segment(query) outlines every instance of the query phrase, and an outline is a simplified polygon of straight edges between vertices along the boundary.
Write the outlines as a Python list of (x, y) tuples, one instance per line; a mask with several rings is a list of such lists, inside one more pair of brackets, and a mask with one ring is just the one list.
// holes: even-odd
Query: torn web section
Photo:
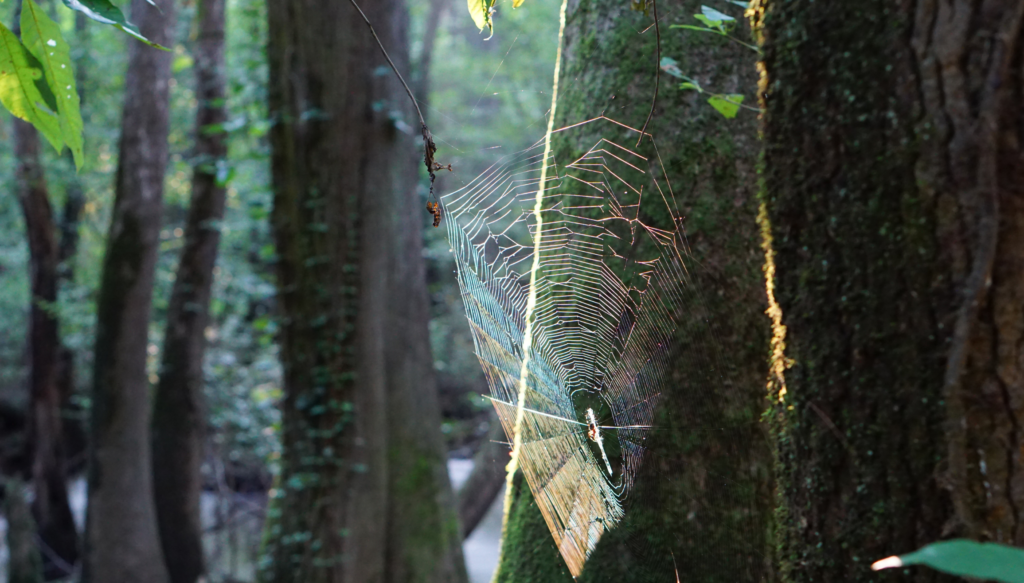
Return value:
[[(571, 574), (578, 575), (602, 536), (623, 518), (623, 502), (632, 488), (644, 457), (644, 445), (665, 376), (668, 340), (674, 328), (670, 285), (677, 223), (648, 169), (657, 165), (625, 146), (599, 137), (566, 158), (563, 167), (534, 147), (495, 165), (464, 188), (441, 197), (463, 297), (478, 357), (486, 375), (497, 414), (512, 442), (517, 414), (521, 410), (519, 465)], [(600, 118), (558, 131), (566, 144), (573, 129), (588, 126), (575, 140), (582, 142), (595, 133), (622, 135), (625, 126)], [(531, 274), (535, 301), (530, 353), (523, 385), (524, 403), (519, 403), (527, 299), (530, 295)], [(654, 216), (670, 228), (662, 231), (648, 225)], [(539, 194), (541, 170), (545, 168), (548, 179)], [(596, 420), (595, 411), (607, 411), (609, 415)]]

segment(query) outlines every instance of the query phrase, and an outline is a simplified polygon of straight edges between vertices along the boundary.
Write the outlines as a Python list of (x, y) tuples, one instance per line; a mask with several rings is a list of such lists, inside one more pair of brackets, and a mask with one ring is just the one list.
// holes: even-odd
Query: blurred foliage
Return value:
[[(229, 119), (223, 128), (230, 137), (229, 163), (220, 174), (229, 189), (212, 304), (205, 366), (212, 459), (256, 479), (272, 471), (278, 451), (277, 432), (281, 369), (277, 358), (274, 274), (275, 252), (268, 221), (272, 198), (269, 181), (267, 133), (273, 122), (266, 111), (265, 5), (260, 0), (229, 0), (226, 61)], [(442, 193), (457, 189), (504, 155), (523, 149), (544, 136), (557, 36), (557, 6), (537, 2), (519, 8), (501, 7), (502, 31), (488, 41), (454, 1), (438, 28), (430, 71), (432, 91), (424, 112), (438, 143), (438, 161), (452, 165), (452, 172), (439, 173), (437, 187)], [(76, 30), (73, 11), (52, 11), (68, 43), (72, 62), (85, 67), (80, 82), (85, 142), (81, 170), (52, 150), (41, 153), (56, 221), (60, 222), (69, 189), (77, 180), (86, 198), (78, 229), (82, 240), (70, 263), (73, 279), (62, 282), (57, 305), (63, 341), (75, 356), (75, 402), (87, 408), (96, 315), (95, 303), (113, 197), (127, 42), (136, 42), (114, 28), (90, 25)], [(465, 456), (485, 431), (490, 405), (478, 396), (485, 386), (464, 316), (444, 229), (432, 229), (430, 213), (422, 212), (431, 307), (431, 336), (450, 445)], [(181, 6), (173, 65), (170, 144), (171, 156), (166, 179), (164, 220), (150, 332), (149, 361), (151, 380), (157, 379), (163, 328), (190, 199), (195, 106), (193, 59), (195, 1)], [(28, 254), (21, 211), (14, 196), (0, 197), (0, 403), (22, 409), (26, 401), (26, 342), (29, 299)], [(15, 165), (10, 117), (0, 118), (0, 173), (13, 178)], [(412, 3), (412, 62), (418, 62), (429, 3)], [(13, 3), (0, 4), (0, 18), (13, 19)], [(430, 188), (424, 172), (419, 188), (424, 205)], [(418, 147), (418, 136), (409, 137), (411, 147)]]

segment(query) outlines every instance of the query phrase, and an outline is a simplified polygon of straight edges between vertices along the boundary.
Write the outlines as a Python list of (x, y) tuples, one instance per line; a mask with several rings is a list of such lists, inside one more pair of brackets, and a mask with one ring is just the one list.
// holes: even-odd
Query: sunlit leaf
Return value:
[(740, 104), (742, 103), (744, 96), (739, 94), (731, 94), (727, 95), (714, 95), (707, 101), (726, 118), (734, 118), (737, 114), (740, 108)]
[(957, 539), (934, 543), (906, 555), (884, 559), (872, 564), (872, 570), (878, 570), (913, 565), (924, 565), (949, 574), (985, 580), (993, 580), (1008, 583), (1024, 583), (1024, 549), (993, 543), (980, 543), (964, 539)]
[(734, 21), (735, 19), (711, 7), (702, 4), (701, 9), (702, 15), (708, 19), (715, 22), (725, 22)]
[(16, 36), (0, 23), (0, 101), (11, 113), (35, 126), (58, 151), (62, 149), (64, 142), (59, 119), (55, 112), (57, 108), (54, 96), (45, 82), (41, 64), (24, 47)]
[[(63, 142), (67, 144), (72, 153), (77, 168), (81, 168), (83, 161), (83, 125), (80, 109), (80, 102), (76, 87), (69, 46), (62, 36), (58, 25), (32, 0), (24, 0), (21, 15), (22, 40), (26, 48), (41, 63), (47, 81), (55, 100)], [(60, 146), (55, 145), (59, 151)]]
[(172, 73), (177, 73), (190, 68), (194, 65), (194, 59), (190, 56), (186, 54), (182, 54), (175, 57), (174, 61), (172, 63)]
[(108, 0), (63, 0), (64, 4), (74, 10), (81, 12), (90, 18), (99, 22), (112, 25), (150, 46), (163, 50), (171, 50), (166, 47), (152, 42), (143, 36), (136, 27), (127, 21), (120, 9)]
[(517, 8), (521, 6), (524, 2), (526, 0), (513, 0), (513, 8)]
[(474, 22), (481, 31), (486, 27), (492, 31), (493, 28), (490, 18), (490, 9), (493, 4), (493, 0), (467, 0), (469, 12)]

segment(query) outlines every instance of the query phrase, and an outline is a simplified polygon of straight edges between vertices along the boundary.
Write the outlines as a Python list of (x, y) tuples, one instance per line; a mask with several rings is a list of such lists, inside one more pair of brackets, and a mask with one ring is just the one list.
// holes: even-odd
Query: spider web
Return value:
[[(630, 149), (640, 132), (603, 117), (552, 131), (562, 144), (589, 143), (576, 153), (547, 154), (542, 142), (501, 160), (462, 188), (441, 197), (450, 245), (457, 267), (457, 277), (475, 345), (496, 412), (510, 441), (515, 437), (517, 414), (521, 415), (518, 462), (560, 552), (575, 578), (602, 536), (620, 522), (644, 458), (646, 443), (669, 365), (668, 354), (689, 277), (683, 262), (688, 250), (661, 164)], [(598, 426), (594, 409), (609, 410), (614, 425)], [(618, 143), (602, 137), (587, 143), (585, 135), (624, 135), (634, 137)]]

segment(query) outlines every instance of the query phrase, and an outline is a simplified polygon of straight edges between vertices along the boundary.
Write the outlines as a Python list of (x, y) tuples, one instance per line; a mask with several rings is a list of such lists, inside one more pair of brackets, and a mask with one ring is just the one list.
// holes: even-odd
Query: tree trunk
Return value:
[(41, 543), (47, 547), (46, 577), (53, 578), (69, 574), (64, 567), (75, 564), (78, 557), (78, 536), (68, 502), (65, 478), (58, 360), (60, 345), (58, 323), (53, 307), (57, 299), (58, 268), (59, 264), (55, 222), (39, 157), (39, 142), (36, 130), (29, 124), (15, 119), (18, 196), (26, 223), (30, 252), (32, 303), (30, 310), (30, 385), (29, 442), (32, 454), (31, 474), (35, 495), (32, 507), (39, 530)]
[[(423, 36), (422, 48), (414, 67), (413, 93), (422, 110), (426, 109), (429, 100), (430, 90), (430, 73), (434, 49), (441, 23), (448, 9), (451, 0), (430, 0)], [(430, 117), (425, 112), (424, 116)]]
[[(418, 225), (425, 215), (414, 203), (415, 139), (398, 128), (417, 125), (397, 78), (373, 73), (386, 64), (366, 26), (350, 3), (325, 0), (273, 0), (269, 6), (270, 111), (279, 120), (271, 131), (274, 202), (273, 220), (277, 249), (284, 387), (281, 467), (268, 520), (260, 580), (269, 583), (456, 581), (464, 580), (457, 523), (451, 508), (426, 330), (426, 306)], [(407, 14), (400, 0), (383, 0), (362, 6), (398, 67), (408, 73)]]
[(197, 7), (198, 35), (195, 52), (196, 92), (198, 103), (191, 202), (185, 230), (185, 240), (169, 304), (159, 383), (155, 395), (153, 425), (153, 463), (154, 491), (162, 545), (172, 583), (193, 583), (205, 572), (200, 515), (201, 469), (205, 432), (203, 355), (213, 276), (227, 191), (218, 178), (227, 154), (226, 134), (221, 125), (226, 121), (224, 63), (225, 0), (201, 0)]
[[(164, 174), (167, 158), (170, 65), (173, 53), (154, 49), (134, 40), (128, 40), (129, 62), (125, 80), (125, 96), (114, 204), (97, 307), (98, 315), (92, 405), (88, 513), (84, 581), (88, 583), (167, 583), (168, 576), (159, 541), (153, 497), (149, 431), (150, 403), (146, 364), (150, 311), (161, 219)], [(173, 0), (156, 0), (157, 6), (150, 6), (146, 0), (132, 0), (132, 19), (148, 39), (165, 46), (174, 46), (175, 8)]]
[(7, 523), (6, 540), (9, 555), (7, 563), (7, 583), (43, 583), (43, 570), (39, 548), (34, 539), (37, 528), (28, 502), (25, 484), (17, 479), (7, 480), (4, 489), (4, 512)]
[[(909, 551), (940, 538), (960, 536), (1024, 545), (1020, 519), (1024, 490), (1019, 422), (1024, 410), (1024, 191), (1021, 186), (1021, 29), (1024, 4), (1021, 0), (830, 3), (763, 1), (764, 63), (761, 91), (764, 101), (766, 243), (774, 250), (774, 287), (779, 310), (775, 337), (785, 336), (785, 355), (777, 353), (777, 372), (792, 364), (775, 382), (773, 421), (779, 450), (779, 547), (786, 581), (877, 581), (867, 566), (875, 559)], [(914, 580), (938, 580), (935, 572), (919, 570)]]
[[(574, 143), (556, 134), (551, 146), (556, 160), (575, 159), (602, 138), (663, 161), (697, 265), (692, 272), (694, 283), (674, 346), (672, 363), (648, 442), (649, 452), (628, 503), (623, 522), (602, 537), (579, 578), (583, 581), (661, 581), (686, 580), (733, 582), (770, 580), (771, 446), (759, 423), (764, 404), (768, 335), (757, 223), (756, 170), (758, 151), (756, 112), (741, 110), (735, 119), (725, 119), (707, 103), (708, 95), (678, 89), (679, 81), (662, 71), (655, 115), (647, 129), (658, 145), (657, 153), (646, 143), (636, 146), (636, 133), (594, 132)], [(567, 3), (555, 129), (602, 114), (639, 130), (650, 112), (658, 59), (653, 16), (631, 11), (628, 3), (613, 0), (576, 0)], [(661, 30), (661, 56), (675, 59), (682, 72), (715, 93), (744, 94), (750, 104), (756, 83), (754, 52), (719, 36), (687, 31), (668, 31), (669, 23), (695, 23), (692, 14), (701, 14), (701, 2), (658, 3)], [(570, 577), (524, 480), (517, 478), (497, 581), (570, 581)], [(649, 217), (655, 224), (671, 229), (670, 216)], [(742, 22), (742, 9), (721, 8)], [(731, 34), (742, 38), (746, 34), (741, 26)]]

